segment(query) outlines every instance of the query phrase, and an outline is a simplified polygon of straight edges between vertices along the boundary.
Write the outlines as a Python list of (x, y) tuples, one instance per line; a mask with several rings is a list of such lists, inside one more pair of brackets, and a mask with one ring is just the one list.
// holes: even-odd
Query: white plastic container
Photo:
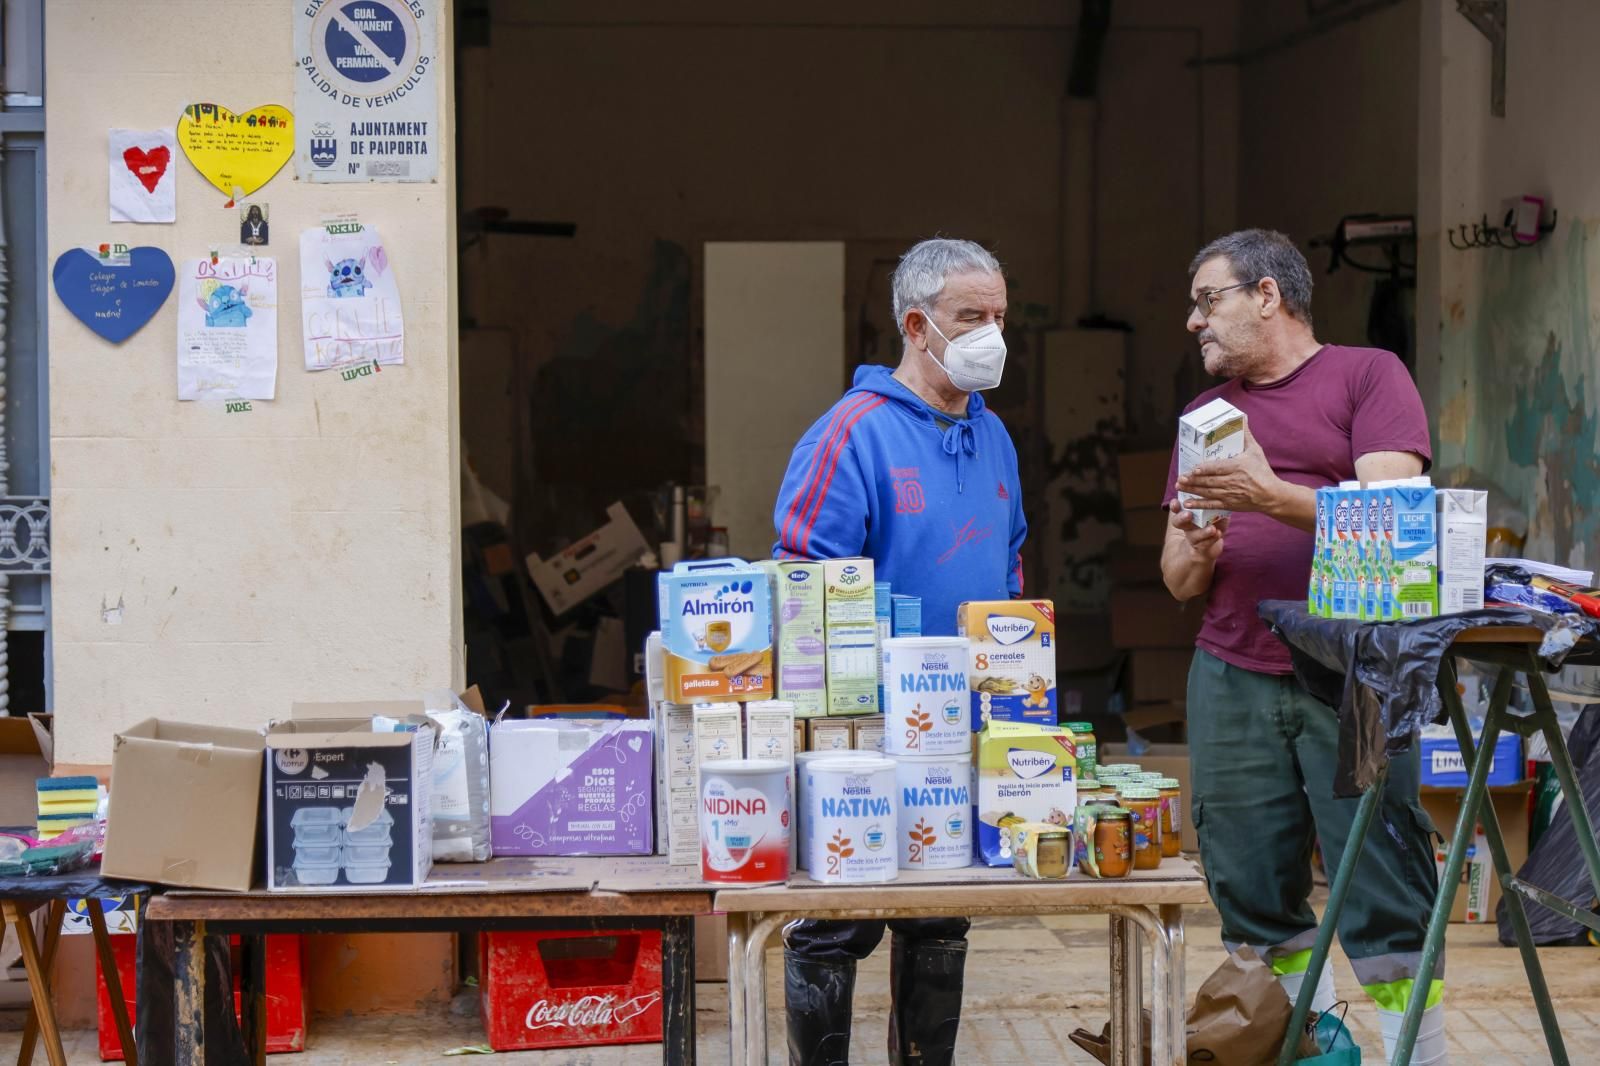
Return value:
[(968, 755), (952, 757), (900, 757), (895, 759), (899, 807), (898, 830), (898, 865), (901, 870), (918, 869), (938, 870), (963, 868), (972, 865), (975, 787), (973, 766)]
[(963, 637), (894, 637), (883, 642), (884, 691), (887, 704), (885, 711), (884, 753), (891, 756), (945, 756), (970, 754), (972, 742), (968, 673), (970, 642)]
[(873, 883), (891, 881), (898, 875), (898, 861), (895, 840), (898, 831), (895, 763), (889, 758), (862, 753), (849, 756), (811, 761), (806, 765), (807, 818), (811, 820), (807, 869), (812, 880), (834, 883)]
[(786, 882), (789, 875), (789, 835), (791, 831), (789, 796), (791, 765), (777, 760), (737, 760), (712, 762), (702, 766), (699, 811), (703, 879), (709, 882), (748, 885)]

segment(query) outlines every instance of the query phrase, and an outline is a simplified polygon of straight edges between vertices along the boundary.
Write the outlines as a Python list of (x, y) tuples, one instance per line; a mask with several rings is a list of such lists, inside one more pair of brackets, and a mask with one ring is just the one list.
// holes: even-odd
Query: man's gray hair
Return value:
[(919, 242), (903, 255), (892, 277), (893, 307), (897, 327), (904, 337), (904, 314), (911, 309), (931, 310), (950, 276), (970, 272), (1003, 273), (1000, 263), (990, 252), (977, 243), (958, 239), (936, 238)]
[(1307, 261), (1291, 239), (1281, 232), (1263, 229), (1246, 229), (1215, 239), (1199, 251), (1191, 262), (1188, 272), (1191, 280), (1203, 264), (1212, 259), (1222, 257), (1228, 261), (1237, 281), (1249, 283), (1271, 276), (1276, 282), (1285, 308), (1292, 316), (1310, 326), (1312, 322), (1311, 307), (1313, 280)]

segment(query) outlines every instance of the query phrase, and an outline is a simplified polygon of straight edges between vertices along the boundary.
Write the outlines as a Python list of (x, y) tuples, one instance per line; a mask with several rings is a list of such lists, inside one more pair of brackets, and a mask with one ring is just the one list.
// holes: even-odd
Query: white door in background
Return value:
[(844, 383), (845, 303), (845, 245), (841, 242), (708, 242), (705, 247), (704, 276), (706, 468), (708, 484), (720, 487), (712, 522), (727, 528), (731, 553), (749, 560), (769, 557), (774, 540), (773, 507), (792, 449), (806, 429), (840, 397)]

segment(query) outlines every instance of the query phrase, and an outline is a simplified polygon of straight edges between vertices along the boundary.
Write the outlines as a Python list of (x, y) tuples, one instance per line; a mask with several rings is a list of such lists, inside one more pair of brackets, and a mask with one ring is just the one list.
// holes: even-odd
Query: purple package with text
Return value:
[(645, 855), (653, 853), (653, 741), (648, 721), (588, 719), (537, 719), (498, 722), (490, 729), (491, 829), (495, 855), (577, 856), (582, 855)]

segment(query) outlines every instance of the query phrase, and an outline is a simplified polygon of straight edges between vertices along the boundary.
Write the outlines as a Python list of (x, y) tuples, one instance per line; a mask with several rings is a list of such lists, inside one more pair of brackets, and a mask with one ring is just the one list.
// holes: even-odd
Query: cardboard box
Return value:
[(1163, 545), (1167, 536), (1170, 513), (1165, 507), (1126, 509), (1122, 516), (1124, 540), (1131, 547), (1159, 548)]
[[(1218, 398), (1180, 417), (1178, 432), (1178, 471), (1181, 477), (1203, 463), (1234, 458), (1243, 453), (1246, 421), (1243, 413), (1225, 400)], [(1202, 527), (1229, 514), (1227, 510), (1191, 510), (1196, 524)], [(1178, 498), (1185, 503), (1196, 498), (1193, 494), (1179, 491)]]
[(979, 859), (988, 866), (1004, 866), (1012, 863), (1011, 825), (1019, 821), (1044, 822), (1070, 826), (1076, 804), (1077, 785), (1076, 754), (1070, 730), (1024, 723), (991, 720), (977, 738), (978, 841)]
[(1197, 600), (1179, 604), (1164, 586), (1120, 588), (1113, 593), (1111, 605), (1112, 633), (1113, 644), (1122, 649), (1192, 649), (1203, 619), (1203, 604)]
[(792, 763), (795, 752), (793, 745), (795, 720), (792, 707), (783, 700), (746, 703), (744, 711), (745, 741), (744, 750), (748, 759), (773, 759)]
[[(1429, 787), (1465, 788), (1469, 780), (1465, 759), (1452, 731), (1447, 735), (1424, 735), (1419, 738), (1421, 749), (1421, 784)], [(1521, 738), (1512, 733), (1504, 733), (1499, 736), (1491, 757), (1488, 783), (1493, 786), (1513, 785), (1524, 780), (1525, 770), (1521, 755)], [(1481, 743), (1481, 737), (1474, 735), (1474, 743)]]
[(102, 873), (106, 876), (188, 888), (246, 891), (253, 887), (262, 796), (263, 738), (258, 732), (150, 718), (118, 733), (113, 742), (111, 798)]
[(601, 930), (592, 931), (487, 932), (479, 935), (480, 981), (484, 1033), (495, 1051), (661, 1042), (663, 1029), (661, 932), (654, 930)]
[(0, 826), (34, 826), (37, 818), (37, 780), (51, 775), (52, 738), (49, 732), (49, 716), (29, 715), (25, 717), (0, 717)]
[(1436, 492), (1426, 478), (1416, 478), (1391, 489), (1395, 503), (1394, 580), (1396, 584), (1395, 594), (1400, 618), (1405, 619), (1435, 617), (1439, 612), (1439, 589), (1437, 527), (1438, 522)]
[(860, 717), (852, 720), (852, 747), (857, 750), (868, 751), (878, 754), (883, 754), (885, 725), (885, 717), (880, 714)]
[(688, 704), (704, 700), (743, 700), (770, 699), (774, 694), (772, 589), (769, 574), (738, 558), (681, 562), (670, 571), (658, 574), (658, 618), (664, 652), (666, 700)]
[(1187, 681), (1194, 654), (1192, 647), (1177, 649), (1144, 648), (1132, 650), (1128, 655), (1125, 675), (1126, 688), (1131, 703), (1184, 702), (1187, 697)]
[(838, 625), (875, 625), (876, 605), (875, 573), (873, 560), (861, 557), (826, 560), (823, 564), (825, 591), (825, 626), (829, 628)]
[(607, 524), (544, 561), (536, 552), (526, 558), (529, 575), (552, 611), (558, 616), (621, 578), (624, 572), (650, 549), (622, 503), (616, 502), (607, 507)]
[(432, 868), (431, 792), (435, 729), (426, 723), (404, 731), (374, 732), (372, 720), (302, 718), (271, 724), (266, 737), (266, 876), (268, 892), (372, 892), (418, 888)]
[(852, 749), (853, 737), (853, 727), (849, 720), (835, 718), (831, 719), (812, 719), (807, 722), (808, 729), (807, 750), (811, 752), (830, 751), (847, 751)]
[(1119, 493), (1123, 509), (1148, 508), (1160, 508), (1171, 486), (1168, 481), (1173, 452), (1167, 450), (1125, 452), (1118, 455)]
[(1445, 615), (1484, 607), (1484, 560), (1486, 548), (1488, 516), (1487, 493), (1481, 490), (1459, 489), (1440, 489), (1437, 493), (1440, 508), (1439, 553), (1440, 610)]
[(502, 721), (491, 727), (490, 759), (492, 836), (495, 855), (577, 856), (582, 855), (649, 855), (653, 849), (652, 785), (654, 745), (649, 723), (638, 721), (549, 719)]
[(1199, 852), (1198, 839), (1191, 815), (1192, 793), (1189, 749), (1186, 744), (1152, 744), (1147, 751), (1137, 756), (1129, 754), (1126, 743), (1111, 743), (1101, 742), (1097, 757), (1099, 764), (1126, 763), (1138, 763), (1145, 772), (1161, 773), (1180, 782), (1181, 797), (1182, 849), (1186, 852)]
[(854, 715), (879, 712), (877, 672), (880, 668), (880, 654), (876, 625), (870, 622), (862, 625), (844, 624), (830, 625), (826, 632), (827, 654), (828, 715)]
[(1139, 704), (1126, 708), (1122, 715), (1124, 725), (1129, 729), (1143, 733), (1163, 725), (1181, 724), (1186, 722), (1186, 703), (1178, 701)]
[(891, 637), (922, 636), (922, 600), (920, 596), (891, 594)]
[(777, 651), (777, 691), (779, 699), (793, 703), (797, 719), (825, 715), (827, 707), (823, 565), (815, 562), (781, 561), (762, 565), (772, 574), (773, 586), (772, 604), (775, 616)]
[(973, 731), (978, 733), (989, 720), (1055, 725), (1058, 719), (1055, 611), (1052, 601), (1041, 600), (969, 601), (958, 607), (957, 634), (971, 641), (971, 668), (968, 673)]
[[(1493, 923), (1501, 892), (1480, 822), (1477, 828), (1449, 920), (1456, 923)], [(1529, 830), (1527, 814), (1528, 783), (1506, 787), (1494, 787), (1489, 791), (1513, 873), (1527, 860), (1529, 849)], [(1441, 874), (1446, 851), (1453, 836), (1463, 793), (1457, 789), (1434, 789), (1424, 787), (1421, 793), (1422, 805), (1445, 840), (1436, 844), (1435, 858)]]

